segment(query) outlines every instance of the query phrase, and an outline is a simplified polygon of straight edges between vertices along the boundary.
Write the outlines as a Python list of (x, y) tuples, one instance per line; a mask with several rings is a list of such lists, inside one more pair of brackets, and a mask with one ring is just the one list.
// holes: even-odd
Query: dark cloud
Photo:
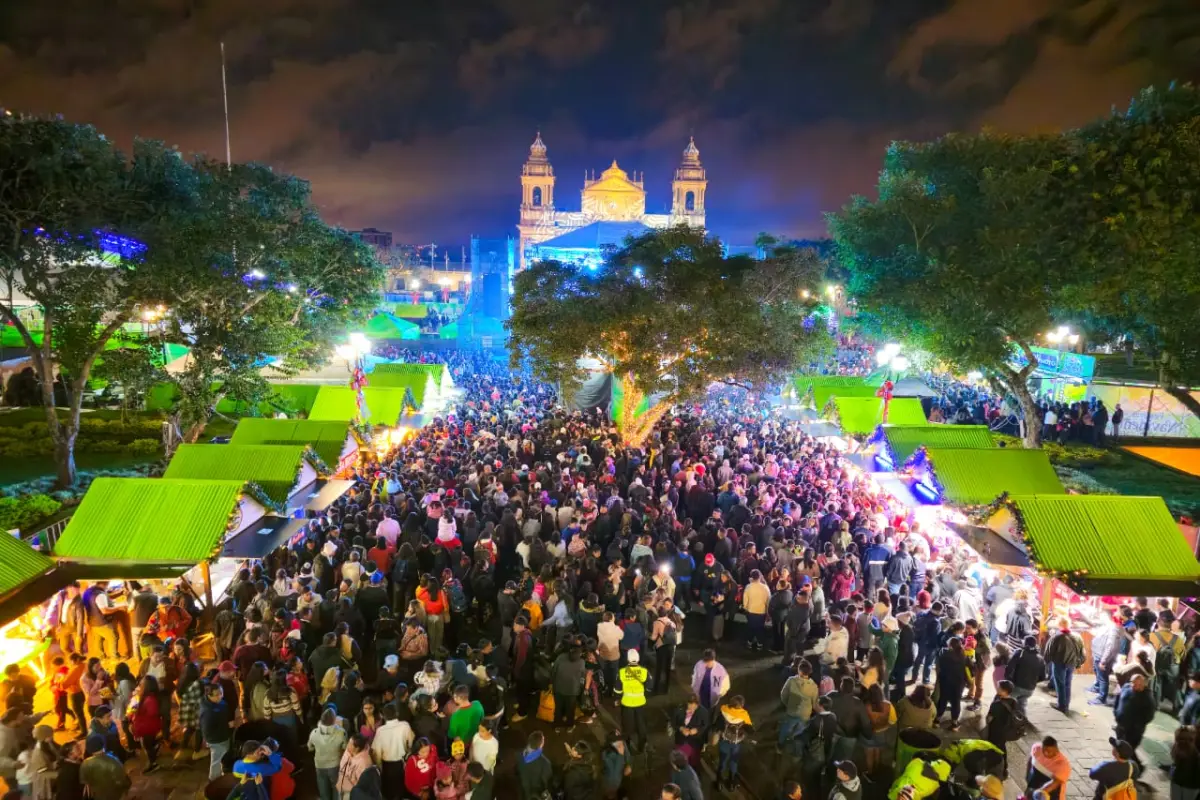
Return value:
[(92, 122), (124, 143), (136, 135), (162, 139), (185, 150), (224, 154), (219, 43), (226, 42), (234, 158), (267, 162), (308, 178), (327, 218), (344, 225), (390, 228), (404, 241), (464, 242), (471, 233), (494, 235), (514, 232), (520, 166), (535, 129), (542, 129), (559, 178), (559, 206), (573, 208), (584, 170), (602, 168), (615, 156), (627, 169), (645, 171), (650, 211), (662, 210), (668, 202), (670, 176), (689, 134), (694, 132), (710, 173), (709, 224), (730, 241), (748, 241), (759, 229), (814, 236), (823, 230), (821, 213), (872, 187), (888, 140), (991, 125), (1020, 131), (1073, 125), (1104, 112), (1151, 79), (1188, 76), (1200, 63), (1200, 28), (1193, 0), (612, 0), (446, 0), (438, 3), (394, 3), (383, 0), (58, 0), (8, 0), (0, 6), (0, 105)]

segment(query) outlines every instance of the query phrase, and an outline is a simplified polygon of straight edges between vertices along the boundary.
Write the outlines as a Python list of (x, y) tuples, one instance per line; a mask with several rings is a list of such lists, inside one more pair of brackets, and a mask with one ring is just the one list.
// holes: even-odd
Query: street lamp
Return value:
[(882, 348), (876, 355), (877, 366), (882, 367), (892, 362), (899, 354), (901, 350), (901, 345), (896, 343), (889, 343)]
[(891, 360), (890, 365), (893, 371), (898, 372), (902, 372), (908, 369), (910, 365), (910, 360), (903, 356), (898, 355)]
[(1063, 325), (1052, 331), (1046, 333), (1045, 337), (1047, 341), (1057, 346), (1060, 351), (1064, 349), (1063, 345), (1069, 345), (1073, 350), (1080, 340), (1079, 334), (1071, 332), (1068, 326)]

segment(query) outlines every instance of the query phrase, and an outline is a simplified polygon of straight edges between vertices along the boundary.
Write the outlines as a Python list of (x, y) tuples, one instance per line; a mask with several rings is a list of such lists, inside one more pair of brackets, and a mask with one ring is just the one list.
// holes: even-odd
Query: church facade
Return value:
[(615, 162), (597, 177), (593, 173), (585, 175), (579, 211), (559, 210), (555, 203), (555, 175), (539, 131), (530, 149), (530, 153), (521, 173), (522, 196), (518, 229), (518, 269), (539, 260), (550, 259), (598, 264), (606, 247), (621, 245), (627, 236), (636, 236), (648, 230), (682, 224), (705, 228), (706, 173), (693, 139), (689, 141), (672, 181), (671, 213), (646, 214), (646, 195), (642, 174), (630, 175)]

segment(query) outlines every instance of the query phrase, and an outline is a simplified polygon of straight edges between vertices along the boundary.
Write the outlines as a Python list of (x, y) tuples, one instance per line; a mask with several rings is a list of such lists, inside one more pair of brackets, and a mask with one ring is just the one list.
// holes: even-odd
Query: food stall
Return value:
[(922, 448), (991, 449), (995, 447), (989, 428), (984, 425), (952, 425), (927, 423), (915, 425), (884, 424), (878, 427), (867, 443), (867, 449), (872, 457), (867, 465), (869, 469), (886, 472), (891, 472), (904, 465)]
[(26, 543), (14, 536), (0, 536), (0, 667), (14, 664), (29, 669), (39, 680), (45, 675), (40, 657), (51, 644), (46, 636), (47, 626), (44, 616), (45, 601), (66, 584), (63, 577), (58, 573), (52, 560), (34, 550)]
[[(362, 390), (363, 418), (370, 426), (371, 441), (368, 443), (375, 452), (381, 454), (411, 435), (422, 424), (427, 421), (420, 413), (420, 406), (414, 399), (411, 390), (407, 388), (379, 388), (368, 386)], [(345, 386), (322, 386), (319, 392), (310, 415), (311, 420), (352, 422), (358, 419), (358, 392), (353, 388)]]

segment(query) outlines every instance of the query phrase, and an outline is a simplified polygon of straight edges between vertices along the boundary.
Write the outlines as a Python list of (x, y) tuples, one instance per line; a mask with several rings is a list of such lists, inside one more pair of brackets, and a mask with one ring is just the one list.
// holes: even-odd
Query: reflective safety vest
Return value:
[(619, 676), (621, 683), (621, 705), (627, 707), (640, 707), (646, 704), (645, 690), (645, 684), (649, 676), (648, 670), (640, 666), (626, 666), (620, 671)]

